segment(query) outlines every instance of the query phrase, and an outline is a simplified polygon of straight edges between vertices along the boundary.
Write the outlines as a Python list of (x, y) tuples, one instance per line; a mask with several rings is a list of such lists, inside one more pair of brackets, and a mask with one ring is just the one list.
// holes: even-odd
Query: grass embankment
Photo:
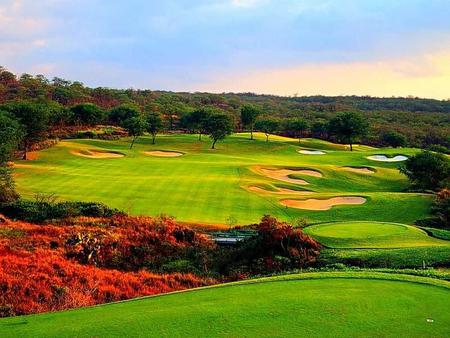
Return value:
[[(35, 193), (54, 194), (64, 200), (98, 201), (133, 214), (154, 215), (163, 213), (175, 216), (179, 221), (224, 224), (247, 224), (257, 222), (263, 214), (270, 214), (285, 221), (292, 221), (303, 216), (312, 222), (363, 220), (394, 222), (410, 224), (417, 219), (426, 217), (431, 200), (429, 195), (404, 192), (408, 184), (405, 177), (397, 172), (398, 163), (387, 163), (371, 161), (365, 157), (377, 153), (395, 154), (399, 153), (410, 155), (417, 151), (413, 149), (376, 149), (363, 146), (356, 147), (354, 152), (347, 151), (345, 146), (312, 139), (303, 139), (299, 145), (297, 140), (273, 136), (268, 143), (264, 141), (264, 135), (256, 134), (256, 141), (250, 141), (247, 134), (236, 134), (221, 143), (217, 150), (211, 150), (209, 139), (199, 142), (196, 135), (165, 135), (158, 137), (156, 145), (152, 145), (149, 137), (140, 137), (133, 148), (129, 150), (129, 139), (117, 141), (91, 140), (75, 140), (62, 142), (55, 147), (39, 152), (37, 160), (31, 161), (18, 161), (15, 176), (19, 192), (30, 199)], [(284, 199), (327, 199), (338, 196), (361, 196), (367, 199), (363, 205), (339, 205), (325, 211), (302, 210), (283, 206), (280, 201)], [(255, 171), (254, 167), (281, 168), (301, 168), (320, 171), (322, 178), (300, 173), (291, 175), (307, 181), (308, 185), (301, 185), (270, 178)], [(91, 152), (123, 154), (121, 158), (90, 158), (76, 154)], [(176, 151), (184, 155), (174, 158), (149, 156), (144, 153), (150, 151)], [(325, 150), (326, 155), (305, 155), (297, 153), (300, 148)], [(348, 170), (348, 166), (372, 168), (375, 172), (371, 175)], [(298, 196), (298, 189), (306, 189), (313, 192), (307, 196)], [(261, 186), (269, 192), (249, 190), (253, 186)], [(283, 194), (275, 193), (280, 187), (286, 190)]]
[(450, 303), (450, 283), (421, 277), (379, 273), (336, 272), (332, 273), (313, 273), (266, 278), (241, 282), (119, 303), (63, 312), (4, 319), (0, 321), (0, 336), (5, 337), (31, 336), (35, 337), (150, 336), (187, 336), (194, 337), (243, 336), (372, 337), (393, 337), (397, 336), (418, 337), (445, 337), (450, 331), (450, 319), (447, 314)]

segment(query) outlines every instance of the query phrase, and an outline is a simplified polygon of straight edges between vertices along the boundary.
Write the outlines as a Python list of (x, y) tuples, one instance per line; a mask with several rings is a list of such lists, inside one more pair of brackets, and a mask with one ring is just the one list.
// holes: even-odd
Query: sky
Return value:
[(226, 92), (248, 92), (283, 95), (337, 95), (416, 96), (450, 100), (450, 0), (159, 0), (0, 0), (0, 65), (16, 73), (43, 74), (49, 78), (56, 76), (79, 81), (94, 87), (137, 88), (158, 90)]

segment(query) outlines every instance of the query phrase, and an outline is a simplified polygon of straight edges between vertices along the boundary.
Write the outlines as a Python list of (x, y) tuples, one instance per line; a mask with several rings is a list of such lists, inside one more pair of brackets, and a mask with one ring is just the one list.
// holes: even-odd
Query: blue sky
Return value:
[(80, 81), (92, 86), (127, 87), (195, 91), (248, 91), (286, 95), (299, 94), (366, 94), (382, 96), (399, 95), (412, 95), (450, 99), (450, 1), (446, 0), (296, 0), (219, 0), (215, 1), (73, 0), (0, 0), (0, 64), (18, 73), (42, 73), (49, 77), (58, 76)]

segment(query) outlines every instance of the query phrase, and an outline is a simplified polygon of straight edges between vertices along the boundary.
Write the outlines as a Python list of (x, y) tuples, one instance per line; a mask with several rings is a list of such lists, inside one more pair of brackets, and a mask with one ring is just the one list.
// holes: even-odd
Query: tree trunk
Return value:
[(200, 130), (199, 135), (199, 136), (198, 140), (201, 141), (202, 134)]
[(134, 136), (132, 140), (132, 142), (130, 146), (130, 149), (132, 149), (132, 148), (137, 137), (138, 136)]
[(26, 142), (25, 141), (24, 148), (23, 160), (27, 160), (27, 149), (28, 147)]
[(155, 144), (155, 139), (156, 135), (154, 134), (152, 134), (152, 144)]
[(250, 134), (251, 134), (250, 140), (253, 140), (253, 124), (251, 124)]
[(350, 143), (350, 151), (353, 151), (352, 143)]
[(211, 149), (215, 149), (215, 145), (217, 141), (218, 140), (214, 140), (212, 144), (212, 145)]
[(270, 135), (266, 133), (266, 142), (268, 142), (269, 136)]

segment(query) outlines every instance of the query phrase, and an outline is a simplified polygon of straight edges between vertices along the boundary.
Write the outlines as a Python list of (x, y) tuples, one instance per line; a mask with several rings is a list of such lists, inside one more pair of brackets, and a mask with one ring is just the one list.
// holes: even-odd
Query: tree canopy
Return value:
[(363, 118), (361, 114), (356, 113), (352, 112), (344, 112), (338, 114), (330, 120), (329, 125), (329, 130), (331, 134), (336, 136), (339, 142), (349, 144), (351, 152), (353, 149), (353, 143), (360, 141), (362, 137), (366, 136), (368, 131), (368, 125), (367, 121)]

